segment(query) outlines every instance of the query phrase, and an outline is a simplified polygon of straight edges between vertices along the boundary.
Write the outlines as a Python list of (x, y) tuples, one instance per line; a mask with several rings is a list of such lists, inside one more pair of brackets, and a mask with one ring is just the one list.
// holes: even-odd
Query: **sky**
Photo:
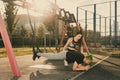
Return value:
[[(76, 7), (79, 6), (83, 5), (90, 4), (97, 2), (101, 2), (101, 0), (29, 0), (25, 0), (29, 3), (31, 3), (29, 4), (33, 7), (31, 8), (35, 8), (33, 9), (39, 12), (39, 13), (45, 11), (50, 8), (50, 3), (49, 5), (50, 2), (55, 3), (55, 1), (56, 1), (56, 4), (61, 8), (65, 8), (65, 10), (67, 10), (71, 12), (71, 13), (75, 13), (76, 11)], [(21, 13), (25, 13), (26, 12), (25, 9), (21, 9), (20, 7), (19, 11), (20, 15)], [(3, 7), (3, 4), (0, 0), (0, 8)], [(103, 1), (109, 1), (107, 0), (102, 0)]]
[[(76, 16), (76, 7), (79, 6), (90, 4), (101, 2), (110, 1), (110, 0), (25, 0), (31, 5), (31, 7), (33, 11), (30, 11), (32, 15), (34, 13), (36, 15), (41, 15), (50, 9), (51, 5), (50, 7), (50, 3), (55, 3), (55, 1), (56, 1), (56, 3), (60, 8), (64, 8), (65, 10), (75, 14)], [(26, 9), (20, 8), (19, 7), (19, 12), (17, 13), (21, 14), (26, 13)], [(103, 13), (104, 10), (109, 10), (106, 6), (106, 9), (105, 9), (100, 12), (100, 10), (97, 10), (98, 13)], [(1, 8), (3, 8), (3, 4), (0, 0), (0, 9), (4, 10)], [(86, 10), (91, 9), (90, 11), (93, 10), (91, 6), (85, 8)], [(101, 9), (105, 8), (105, 5), (104, 5), (100, 7), (102, 8)], [(105, 14), (108, 12), (104, 13)]]
[[(41, 16), (48, 11), (49, 11), (51, 6), (50, 3), (54, 4), (55, 2), (56, 1), (56, 3), (60, 8), (64, 8), (65, 10), (71, 12), (69, 13), (74, 13), (75, 17), (76, 15), (76, 7), (90, 4), (98, 3), (103, 2), (110, 1), (110, 0), (26, 0), (31, 6), (30, 14), (36, 16)], [(103, 16), (103, 17), (107, 17), (110, 16), (110, 10), (109, 5), (111, 5), (108, 3), (106, 4), (97, 5), (97, 12), (98, 14)], [(85, 19), (85, 13), (84, 15), (85, 11), (83, 11), (86, 10), (93, 12), (93, 6), (89, 6), (87, 7), (81, 7), (85, 10), (81, 10), (80, 8), (79, 11), (79, 20), (81, 20), (80, 22), (83, 27), (85, 27), (84, 20), (82, 22), (82, 19)], [(19, 12), (17, 13), (22, 14), (26, 14), (27, 11), (25, 10), (27, 9), (19, 8)], [(93, 22), (94, 21), (90, 20), (88, 22), (88, 28), (93, 28), (90, 26), (93, 26)], [(112, 5), (111, 11), (111, 15), (114, 16), (114, 3), (111, 4)], [(3, 12), (4, 9), (2, 8), (3, 6), (3, 4), (0, 0), (0, 8)], [(93, 18), (93, 14), (92, 14), (89, 12), (88, 13), (88, 18)], [(102, 26), (105, 27), (105, 20), (106, 19), (102, 18), (102, 24), (103, 22)], [(120, 2), (119, 0), (118, 7), (118, 15), (120, 15), (120, 10), (119, 12), (120, 8), (119, 10), (120, 6)], [(109, 26), (109, 19), (107, 19), (107, 26)], [(114, 22), (114, 18), (112, 18), (112, 27)], [(100, 25), (98, 24), (99, 22), (97, 19), (97, 25)], [(107, 32), (109, 32), (109, 28), (107, 28)], [(120, 19), (118, 16), (118, 21), (120, 21)], [(104, 30), (105, 28), (102, 29), (104, 33)], [(112, 0), (111, 1), (115, 1), (116, 0)], [(99, 30), (99, 28), (96, 29)], [(96, 16), (99, 17), (98, 15)]]

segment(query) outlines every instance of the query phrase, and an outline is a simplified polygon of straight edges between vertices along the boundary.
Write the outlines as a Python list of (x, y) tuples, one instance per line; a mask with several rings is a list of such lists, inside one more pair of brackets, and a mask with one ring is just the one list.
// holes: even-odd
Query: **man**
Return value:
[(93, 60), (92, 55), (88, 54), (90, 55), (85, 56), (81, 53), (79, 54), (77, 53), (67, 54), (67, 50), (63, 51), (60, 51), (62, 52), (54, 54), (52, 53), (37, 53), (37, 54), (36, 58), (38, 56), (45, 57), (51, 60), (52, 59), (53, 60), (57, 60), (57, 59), (61, 60), (60, 59), (68, 62), (65, 64), (69, 63), (67, 64), (73, 63), (72, 70), (74, 71), (87, 70), (90, 68), (90, 65), (89, 65), (92, 61)]

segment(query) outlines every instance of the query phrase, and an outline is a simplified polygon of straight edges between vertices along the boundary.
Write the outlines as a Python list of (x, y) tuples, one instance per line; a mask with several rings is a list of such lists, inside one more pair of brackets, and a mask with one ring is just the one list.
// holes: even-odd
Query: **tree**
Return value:
[(45, 24), (46, 28), (50, 33), (50, 35), (53, 35), (54, 34), (55, 26), (55, 16), (51, 15), (46, 15), (48, 16), (44, 16), (43, 19), (43, 23)]
[(45, 30), (44, 27), (46, 26), (42, 25), (38, 28), (37, 32), (37, 36), (41, 38), (44, 38), (45, 34)]
[(5, 7), (5, 15), (6, 15), (5, 19), (7, 26), (8, 33), (10, 37), (11, 40), (12, 38), (12, 34), (16, 26), (19, 19), (19, 17), (16, 21), (16, 17), (18, 10), (19, 9), (15, 6), (14, 1), (16, 0), (3, 0)]
[(45, 35), (45, 28), (44, 30), (45, 26), (44, 25), (40, 25), (38, 29), (37, 30), (37, 36), (39, 40), (37, 40), (38, 44), (39, 42), (42, 47), (43, 41), (43, 39)]
[(25, 36), (26, 38), (28, 33), (24, 25), (22, 25), (21, 28), (20, 33), (21, 31), (21, 36), (23, 43), (22, 41), (23, 45), (24, 47), (25, 40)]
[(25, 38), (25, 36), (26, 38), (28, 33), (24, 25), (21, 25), (21, 31), (20, 29), (21, 35), (21, 37)]
[(54, 35), (55, 37), (55, 16), (50, 14), (48, 15), (43, 17), (43, 22), (45, 26), (49, 33), (49, 44), (51, 45), (52, 44), (51, 40), (55, 40), (54, 37), (55, 39)]

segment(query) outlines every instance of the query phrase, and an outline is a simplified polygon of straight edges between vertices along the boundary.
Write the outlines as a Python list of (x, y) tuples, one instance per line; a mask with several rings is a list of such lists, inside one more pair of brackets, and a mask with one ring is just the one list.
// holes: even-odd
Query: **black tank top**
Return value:
[(79, 45), (78, 40), (76, 43), (74, 39), (74, 37), (72, 41), (69, 45), (69, 47), (74, 48), (77, 50), (78, 50)]

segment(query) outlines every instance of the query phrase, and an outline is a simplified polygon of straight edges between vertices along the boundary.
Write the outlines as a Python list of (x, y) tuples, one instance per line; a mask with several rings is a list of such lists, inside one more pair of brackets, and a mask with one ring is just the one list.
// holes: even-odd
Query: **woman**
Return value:
[[(69, 49), (69, 50), (75, 50), (75, 51), (78, 51), (81, 52), (81, 47), (83, 45), (85, 47), (85, 50), (86, 50), (87, 54), (89, 54), (89, 51), (83, 36), (82, 36), (82, 31), (77, 32), (75, 36), (68, 39), (68, 40), (66, 44), (64, 47), (63, 50), (65, 50), (65, 49)], [(68, 46), (68, 44), (70, 45)], [(70, 44), (69, 43), (70, 43)], [(72, 43), (73, 43), (73, 44)], [(69, 47), (70, 46), (70, 47)]]
[(67, 63), (73, 63), (73, 70), (87, 70), (91, 67), (89, 66), (83, 66), (82, 63), (84, 63), (88, 64), (92, 61), (90, 59), (83, 57), (85, 56), (78, 51), (79, 49), (79, 45), (82, 45), (82, 41), (83, 35), (82, 37), (82, 32), (77, 32), (79, 33), (75, 33), (77, 34), (73, 37), (69, 38), (63, 49), (64, 50), (66, 50), (67, 48), (68, 52), (66, 54), (66, 61), (64, 60), (65, 63), (69, 62)]

